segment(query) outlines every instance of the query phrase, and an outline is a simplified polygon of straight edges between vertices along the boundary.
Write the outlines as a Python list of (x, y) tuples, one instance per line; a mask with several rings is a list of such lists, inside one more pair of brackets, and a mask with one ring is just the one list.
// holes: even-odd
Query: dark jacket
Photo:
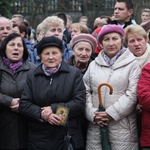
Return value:
[(75, 57), (73, 54), (68, 60), (67, 62), (69, 65), (77, 67), (78, 69), (80, 69), (80, 70), (82, 73), (84, 75), (86, 71), (88, 68), (88, 67), (92, 60), (91, 59), (86, 63), (88, 64), (83, 64), (80, 66), (78, 66), (78, 68), (75, 64)]
[(21, 114), (11, 111), (10, 106), (11, 102), (13, 98), (20, 98), (26, 81), (27, 74), (29, 73), (30, 69), (34, 69), (34, 65), (26, 61), (27, 62), (23, 62), (23, 64), (17, 71), (15, 75), (14, 76), (10, 69), (5, 65), (0, 56), (0, 121), (0, 149), (13, 149), (26, 148), (27, 146), (27, 141), (28, 123), (27, 121)]
[(56, 113), (57, 106), (61, 105), (70, 108), (69, 119), (69, 131), (72, 136), (72, 140), (76, 148), (80, 148), (83, 147), (83, 140), (81, 130), (81, 126), (78, 118), (85, 108), (85, 88), (84, 84), (82, 80), (82, 75), (80, 71), (76, 68), (72, 66), (70, 66), (64, 62), (62, 62), (61, 66), (56, 74), (51, 77), (46, 76), (42, 69), (42, 65), (38, 66), (36, 70), (29, 75), (27, 79), (27, 83), (24, 91), (22, 95), (20, 106), (20, 111), (26, 116), (30, 117), (30, 126), (28, 150), (62, 150), (62, 146), (64, 142), (64, 137), (66, 134), (66, 127), (53, 125), (43, 121), (41, 118), (41, 107), (47, 106), (51, 106), (53, 113)]
[[(129, 22), (125, 22), (123, 28), (125, 28), (130, 25), (133, 24), (131, 19)], [(118, 25), (118, 22), (115, 20), (114, 19), (111, 23), (111, 24), (115, 24)]]

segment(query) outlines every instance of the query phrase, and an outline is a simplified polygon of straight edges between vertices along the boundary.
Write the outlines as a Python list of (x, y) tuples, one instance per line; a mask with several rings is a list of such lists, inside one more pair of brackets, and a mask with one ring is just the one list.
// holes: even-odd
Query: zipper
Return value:
[(52, 84), (53, 77), (52, 79), (51, 77), (49, 85), (50, 84)]

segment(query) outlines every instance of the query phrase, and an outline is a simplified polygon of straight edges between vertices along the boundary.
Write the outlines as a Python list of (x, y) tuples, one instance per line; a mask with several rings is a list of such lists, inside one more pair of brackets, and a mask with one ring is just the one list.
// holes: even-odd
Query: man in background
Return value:
[(146, 8), (144, 8), (143, 10), (142, 8), (141, 16), (141, 20), (142, 20), (141, 24), (150, 20), (150, 9)]
[(20, 14), (15, 14), (13, 15), (11, 20), (13, 24), (19, 24), (23, 22), (24, 21), (24, 17)]
[(132, 1), (133, 0), (117, 0), (114, 8), (114, 16), (115, 20), (112, 21), (111, 24), (114, 24), (122, 26), (124, 28), (126, 28), (128, 25), (133, 24), (132, 19), (133, 11), (134, 11), (133, 7), (134, 9), (134, 5)]
[(0, 17), (0, 46), (1, 44), (1, 43), (8, 35), (12, 33), (12, 24), (10, 20), (8, 18), (4, 17)]

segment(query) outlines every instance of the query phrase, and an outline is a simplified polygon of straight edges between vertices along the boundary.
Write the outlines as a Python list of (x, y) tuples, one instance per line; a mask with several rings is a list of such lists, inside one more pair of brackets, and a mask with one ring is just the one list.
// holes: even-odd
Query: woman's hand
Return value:
[(96, 123), (97, 124), (100, 126), (107, 126), (109, 121), (113, 118), (106, 113), (108, 112), (103, 111), (101, 112), (97, 112), (96, 111), (94, 120)]
[(19, 104), (19, 102), (20, 98), (13, 98), (11, 103), (10, 107), (12, 111), (18, 112)]
[(59, 116), (53, 113), (51, 113), (48, 119), (48, 122), (53, 125), (60, 125), (61, 119)]
[(42, 119), (45, 119), (43, 120), (47, 121), (49, 117), (52, 113), (52, 110), (50, 106), (46, 106), (48, 107), (44, 107), (40, 108), (42, 109), (41, 115)]

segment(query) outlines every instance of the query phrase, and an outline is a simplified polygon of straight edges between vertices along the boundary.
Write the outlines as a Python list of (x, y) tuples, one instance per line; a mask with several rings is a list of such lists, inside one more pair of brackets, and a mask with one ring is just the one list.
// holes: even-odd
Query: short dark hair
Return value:
[(12, 33), (10, 34), (2, 41), (0, 49), (0, 56), (5, 57), (6, 57), (6, 47), (9, 42), (14, 39), (18, 37), (20, 37), (22, 40), (24, 50), (23, 55), (23, 59), (24, 61), (27, 60), (29, 55), (28, 52), (26, 45), (20, 34), (16, 33)]
[(24, 23), (20, 23), (19, 25), (18, 23), (18, 27), (21, 34), (22, 33), (24, 32), (25, 34), (24, 38), (27, 38), (28, 34), (28, 28)]
[(124, 2), (125, 3), (128, 10), (131, 9), (135, 8), (134, 7), (134, 4), (132, 0), (116, 0), (116, 2)]

